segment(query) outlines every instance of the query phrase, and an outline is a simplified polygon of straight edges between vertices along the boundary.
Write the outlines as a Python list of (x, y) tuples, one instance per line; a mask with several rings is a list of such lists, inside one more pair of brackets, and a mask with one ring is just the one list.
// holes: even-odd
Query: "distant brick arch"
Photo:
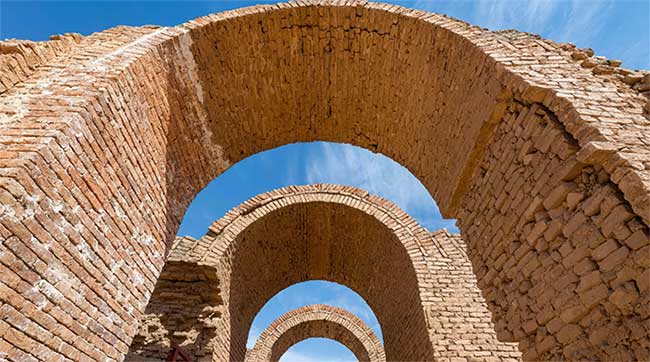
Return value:
[(361, 362), (386, 362), (382, 343), (369, 326), (353, 314), (340, 308), (319, 304), (306, 306), (287, 312), (278, 318), (261, 333), (253, 349), (249, 350), (246, 356), (246, 362), (277, 362), (290, 347), (303, 340), (310, 338), (328, 338), (339, 342), (346, 346), (356, 357)]
[(515, 31), (492, 32), (440, 15), (383, 4), (360, 2), (301, 2), (253, 7), (206, 16), (175, 27), (118, 27), (83, 38), (72, 35), (37, 43), (14, 41), (0, 43), (0, 206), (1, 268), (3, 295), (12, 295), (2, 311), (2, 329), (10, 330), (2, 345), (15, 359), (40, 358), (120, 359), (126, 354), (186, 207), (206, 184), (244, 157), (289, 143), (319, 140), (352, 144), (385, 154), (409, 169), (429, 189), (445, 216), (456, 218), (501, 340), (519, 342), (526, 359), (649, 359), (650, 267), (648, 263), (650, 210), (649, 76), (628, 71), (573, 47)]

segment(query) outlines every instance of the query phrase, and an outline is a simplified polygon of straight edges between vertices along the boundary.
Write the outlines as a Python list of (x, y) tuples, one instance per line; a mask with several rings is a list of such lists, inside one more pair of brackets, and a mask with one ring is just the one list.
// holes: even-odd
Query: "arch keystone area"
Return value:
[[(518, 342), (526, 360), (648, 360), (650, 356), (650, 262), (650, 171), (648, 74), (618, 68), (574, 47), (516, 31), (490, 31), (444, 16), (380, 3), (324, 1), (305, 1), (251, 7), (205, 16), (174, 27), (117, 27), (83, 37), (72, 33), (46, 42), (0, 41), (0, 295), (8, 296), (0, 312), (0, 350), (12, 359), (59, 359), (118, 360), (126, 356), (175, 238), (182, 216), (195, 195), (223, 171), (250, 155), (294, 142), (327, 141), (351, 144), (387, 155), (411, 171), (431, 193), (445, 217), (457, 219), (475, 274), (501, 341)], [(327, 275), (330, 261), (311, 255), (313, 275)], [(220, 256), (213, 249), (206, 257)]]
[(319, 304), (301, 307), (288, 312), (279, 317), (261, 333), (253, 349), (249, 350), (246, 356), (246, 362), (277, 362), (290, 347), (303, 340), (310, 338), (328, 338), (339, 342), (352, 351), (358, 361), (385, 362), (386, 358), (381, 342), (371, 329), (361, 320), (351, 313), (340, 308)]

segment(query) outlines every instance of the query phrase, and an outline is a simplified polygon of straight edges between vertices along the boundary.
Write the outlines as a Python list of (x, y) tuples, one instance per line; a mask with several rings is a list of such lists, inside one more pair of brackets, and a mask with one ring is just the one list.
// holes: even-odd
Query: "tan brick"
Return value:
[(610, 239), (595, 249), (592, 253), (592, 258), (597, 261), (600, 261), (604, 259), (613, 252), (619, 248), (619, 244), (613, 239)]
[(555, 335), (558, 341), (564, 344), (568, 344), (576, 339), (583, 332), (581, 326), (574, 324), (567, 324)]
[(626, 246), (622, 246), (615, 251), (609, 254), (605, 259), (601, 260), (598, 264), (600, 269), (605, 272), (614, 270), (621, 265), (624, 260), (629, 256), (629, 250)]

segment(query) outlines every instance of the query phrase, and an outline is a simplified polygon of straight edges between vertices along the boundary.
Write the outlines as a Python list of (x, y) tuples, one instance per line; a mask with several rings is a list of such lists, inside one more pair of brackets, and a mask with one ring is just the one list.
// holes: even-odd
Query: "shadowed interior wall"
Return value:
[[(1, 294), (7, 296), (0, 312), (0, 350), (12, 359), (121, 359), (127, 352), (186, 207), (206, 184), (243, 157), (291, 142), (323, 140), (352, 144), (385, 154), (408, 168), (431, 192), (445, 216), (457, 218), (492, 311), (503, 339), (520, 341), (529, 358), (568, 359), (585, 354), (599, 359), (649, 358), (648, 319), (650, 191), (649, 102), (642, 92), (650, 77), (630, 77), (631, 72), (606, 65), (569, 45), (556, 43), (516, 31), (492, 32), (443, 16), (381, 3), (306, 2), (261, 6), (206, 16), (175, 27), (118, 27), (78, 39), (35, 63), (15, 52), (8, 61), (34, 66), (24, 74), (4, 73), (0, 101), (0, 256)], [(527, 131), (518, 122), (537, 112), (549, 119), (550, 147), (541, 142), (531, 156)], [(550, 294), (545, 309), (530, 303), (529, 283)], [(574, 151), (578, 171), (553, 178), (553, 168), (571, 160)], [(542, 229), (549, 244), (565, 248), (526, 251), (521, 246), (536, 244)], [(530, 265), (538, 269), (504, 271), (503, 267)], [(555, 285), (555, 277), (570, 269), (567, 280)], [(518, 301), (505, 304), (494, 299), (499, 294)], [(498, 182), (507, 179), (509, 192), (501, 193)], [(571, 239), (589, 240), (585, 246)], [(523, 218), (521, 209), (534, 213)]]
[(211, 343), (218, 331), (215, 323), (221, 316), (222, 303), (216, 269), (189, 263), (171, 261), (166, 264), (162, 271), (148, 305), (140, 321), (139, 330), (131, 345), (125, 361), (138, 361), (165, 360), (169, 357), (171, 348), (176, 347), (181, 347), (185, 355), (195, 361), (212, 361), (212, 347)]
[(253, 319), (265, 303), (280, 291), (294, 284), (308, 280), (326, 280), (342, 284), (354, 290), (365, 299), (381, 323), (388, 360), (419, 360), (432, 359), (433, 353), (427, 331), (425, 316), (421, 304), (415, 271), (407, 251), (390, 229), (374, 218), (358, 210), (325, 203), (310, 203), (289, 206), (276, 211), (255, 222), (238, 236), (232, 259), (232, 279), (230, 285), (231, 351), (237, 356), (244, 352), (249, 329)]

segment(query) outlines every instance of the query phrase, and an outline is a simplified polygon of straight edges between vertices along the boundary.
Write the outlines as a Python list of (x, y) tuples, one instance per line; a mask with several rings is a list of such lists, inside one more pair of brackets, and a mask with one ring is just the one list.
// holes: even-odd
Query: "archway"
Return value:
[(261, 335), (254, 348), (247, 353), (245, 361), (256, 362), (278, 362), (283, 354), (293, 345), (307, 338), (317, 337), (333, 339), (341, 343), (350, 349), (359, 361), (366, 361), (385, 362), (386, 360), (382, 344), (372, 330), (362, 321), (352, 314), (342, 309), (325, 305), (310, 305), (289, 312), (281, 316), (268, 327)]
[[(241, 204), (212, 225), (205, 236), (197, 240), (185, 237), (176, 240), (166, 264), (185, 263), (211, 269), (217, 274), (221, 297), (218, 306), (218, 318), (200, 326), (196, 330), (210, 329), (215, 331), (213, 340), (201, 349), (201, 356), (212, 356), (217, 360), (242, 361), (246, 351), (246, 339), (253, 318), (267, 301), (278, 292), (293, 284), (312, 279), (327, 280), (346, 285), (366, 300), (381, 324), (387, 360), (443, 360), (468, 354), (479, 360), (497, 357), (519, 357), (514, 344), (498, 343), (490, 316), (476, 283), (463, 244), (458, 237), (441, 232), (430, 233), (392, 203), (362, 190), (336, 185), (308, 185), (287, 187), (259, 195)], [(156, 340), (156, 344), (170, 343), (162, 331), (163, 342), (150, 337), (149, 331), (141, 331), (146, 335), (138, 340)], [(153, 324), (160, 325), (159, 316), (153, 312), (144, 319), (154, 319)], [(187, 340), (186, 345), (196, 345), (195, 340)]]
[[(281, 291), (268, 300), (255, 316), (249, 329), (246, 347), (250, 350), (254, 347), (262, 332), (281, 316), (291, 311), (310, 305), (326, 305), (344, 310), (354, 315), (370, 328), (383, 344), (383, 336), (380, 324), (374, 312), (363, 298), (353, 290), (343, 285), (323, 280), (312, 280), (292, 285)], [(318, 341), (323, 341), (327, 339), (316, 338), (305, 344), (314, 347), (314, 351), (327, 349), (318, 345)], [(310, 352), (300, 347), (303, 352)]]
[[(17, 353), (95, 358), (121, 358), (127, 350), (186, 206), (204, 185), (232, 164), (253, 153), (296, 141), (325, 140), (349, 143), (384, 153), (407, 167), (426, 185), (446, 216), (458, 218), (475, 269), (503, 340), (520, 341), (529, 359), (647, 359), (649, 279), (648, 262), (650, 206), (647, 99), (620, 80), (623, 74), (610, 67), (583, 68), (577, 60), (587, 56), (574, 48), (516, 32), (491, 32), (442, 16), (376, 3), (306, 2), (247, 8), (208, 16), (174, 28), (120, 27), (86, 37), (65, 49), (46, 66), (9, 85), (0, 96), (2, 110), (0, 153), (3, 255), (16, 262), (2, 264), (5, 294), (17, 295), (7, 307), (8, 329), (43, 348), (17, 347)], [(31, 321), (40, 326), (57, 325), (50, 332), (65, 342), (70, 335), (80, 336), (62, 352), (47, 343), (51, 337), (23, 331), (20, 326)], [(62, 311), (55, 321), (38, 306)], [(94, 320), (91, 328), (79, 320)]]

